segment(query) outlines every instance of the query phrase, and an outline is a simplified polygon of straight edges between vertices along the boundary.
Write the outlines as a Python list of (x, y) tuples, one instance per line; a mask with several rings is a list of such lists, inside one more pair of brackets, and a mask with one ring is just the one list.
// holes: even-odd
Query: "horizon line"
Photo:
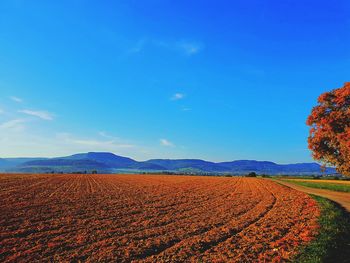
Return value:
[(234, 159), (223, 161), (211, 161), (206, 159), (194, 158), (153, 158), (142, 160), (135, 159), (132, 157), (121, 155), (118, 154), (113, 152), (100, 151), (89, 151), (87, 152), (81, 152), (60, 156), (18, 156), (4, 157), (0, 157), (0, 159), (13, 159), (30, 158), (57, 159), (67, 157), (80, 154), (97, 153), (105, 153), (112, 154), (117, 156), (131, 159), (138, 162), (143, 162), (151, 160), (197, 160), (209, 162), (214, 163), (223, 163), (227, 162), (244, 161), (245, 161), (268, 162), (281, 165), (290, 164), (308, 164), (313, 163), (320, 164), (320, 163), (316, 161), (306, 162), (308, 161), (302, 162), (282, 162), (282, 163), (269, 160), (245, 159)]

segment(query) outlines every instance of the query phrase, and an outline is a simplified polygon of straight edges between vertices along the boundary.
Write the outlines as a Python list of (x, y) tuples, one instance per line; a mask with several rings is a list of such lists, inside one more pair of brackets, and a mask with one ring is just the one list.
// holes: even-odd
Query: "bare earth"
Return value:
[(58, 175), (40, 174), (25, 175), (1, 174), (0, 182), (0, 262), (171, 262), (288, 262), (298, 251), (298, 246), (303, 245), (312, 240), (318, 228), (317, 221), (319, 210), (316, 202), (306, 194), (270, 181), (257, 178), (246, 178), (139, 175), (76, 175), (62, 174)]
[(277, 182), (281, 184), (283, 184), (294, 189), (310, 194), (312, 194), (324, 197), (336, 202), (342, 206), (349, 212), (350, 212), (350, 193), (338, 192), (324, 189), (320, 189), (312, 188), (307, 187), (279, 180)]

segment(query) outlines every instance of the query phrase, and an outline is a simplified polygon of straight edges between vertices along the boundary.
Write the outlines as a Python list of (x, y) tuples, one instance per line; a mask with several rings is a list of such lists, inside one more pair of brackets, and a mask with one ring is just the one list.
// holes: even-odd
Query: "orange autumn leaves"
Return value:
[(310, 115), (307, 120), (307, 123), (310, 127), (310, 134), (308, 139), (309, 149), (311, 149), (313, 153), (313, 157), (327, 165), (334, 165), (339, 173), (350, 176), (350, 82), (347, 82), (343, 87), (321, 94), (318, 99), (318, 105), (314, 107)]

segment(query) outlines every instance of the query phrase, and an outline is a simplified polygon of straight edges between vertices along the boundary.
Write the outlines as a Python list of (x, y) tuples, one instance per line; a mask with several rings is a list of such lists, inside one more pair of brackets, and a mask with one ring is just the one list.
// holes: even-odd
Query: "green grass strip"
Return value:
[(306, 182), (290, 180), (281, 180), (284, 181), (289, 182), (295, 184), (307, 187), (322, 189), (324, 189), (341, 192), (350, 192), (350, 185), (344, 184), (331, 183), (321, 182)]
[(319, 220), (320, 230), (319, 228), (319, 233), (314, 240), (310, 242), (307, 246), (301, 248), (299, 253), (292, 262), (310, 263), (325, 262), (334, 262), (339, 263), (346, 262), (350, 262), (350, 214), (337, 204), (327, 199), (321, 197), (310, 195), (319, 203), (321, 210), (321, 214)]

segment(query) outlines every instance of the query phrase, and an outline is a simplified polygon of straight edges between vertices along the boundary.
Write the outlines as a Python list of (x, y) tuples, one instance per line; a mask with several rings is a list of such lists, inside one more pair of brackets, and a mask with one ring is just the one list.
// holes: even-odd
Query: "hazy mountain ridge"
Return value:
[[(86, 172), (96, 171), (102, 173), (108, 173), (117, 172), (121, 170), (126, 171), (153, 171), (158, 172), (165, 171), (181, 172), (179, 171), (193, 172), (216, 173), (224, 173), (241, 174), (251, 172), (270, 174), (321, 174), (321, 166), (316, 163), (282, 164), (277, 164), (273, 162), (250, 160), (240, 160), (229, 162), (221, 162), (217, 163), (198, 159), (153, 159), (141, 162), (134, 160), (130, 158), (116, 155), (112, 153), (102, 152), (90, 152), (88, 153), (81, 153), (63, 157), (55, 158), (0, 158), (0, 171), (5, 172), (23, 172), (27, 173), (34, 172), (40, 173), (55, 172)], [(334, 168), (327, 168), (326, 173), (335, 173)]]
[(220, 164), (212, 162), (202, 160), (198, 159), (152, 159), (145, 162), (147, 163), (156, 164), (163, 167), (168, 170), (174, 170), (190, 168), (210, 172), (221, 172), (226, 171), (228, 170), (224, 167), (220, 166)]
[(0, 171), (4, 169), (5, 168), (9, 168), (14, 167), (18, 165), (20, 165), (26, 162), (42, 160), (45, 160), (49, 158), (34, 158), (28, 157), (30, 158), (23, 157), (25, 158), (0, 158)]

